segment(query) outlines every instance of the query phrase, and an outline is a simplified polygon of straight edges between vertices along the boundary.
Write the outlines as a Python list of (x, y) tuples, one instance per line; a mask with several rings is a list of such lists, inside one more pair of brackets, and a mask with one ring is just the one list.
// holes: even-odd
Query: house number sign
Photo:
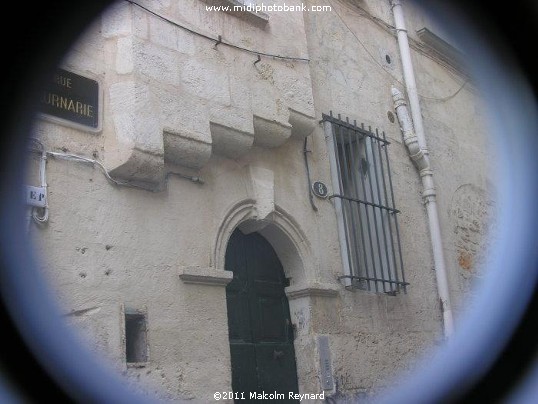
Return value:
[(327, 187), (324, 183), (320, 181), (317, 181), (312, 184), (312, 191), (314, 195), (320, 198), (326, 198), (328, 195), (328, 191)]

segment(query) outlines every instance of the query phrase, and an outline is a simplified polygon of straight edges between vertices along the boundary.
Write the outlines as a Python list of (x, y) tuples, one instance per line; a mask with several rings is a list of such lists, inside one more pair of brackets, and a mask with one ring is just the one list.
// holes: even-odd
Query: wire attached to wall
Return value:
[[(341, 22), (354, 37), (376, 65), (377, 65), (388, 75), (394, 80), (404, 87), (406, 85), (383, 66), (372, 53), (368, 50), (366, 46), (345, 21), (330, 0), (328, 0), (332, 10), (333, 10)], [(370, 14), (366, 10), (359, 6), (355, 6), (361, 10), (360, 16), (374, 22), (377, 25), (394, 36), (396, 32), (396, 28), (388, 24), (381, 19)], [(419, 93), (418, 95), (422, 98), (426, 100), (441, 102), (447, 101), (455, 97), (466, 86), (470, 78), (466, 78), (465, 80), (456, 91), (449, 95), (441, 98), (425, 96)], [(446, 67), (448, 66), (429, 54), (424, 50), (420, 48), (419, 44), (414, 43), (413, 49), (419, 52), (425, 56)]]
[(308, 150), (307, 146), (308, 136), (304, 138), (303, 153), (305, 165), (307, 178), (308, 191), (309, 199), (311, 206), (314, 211), (318, 211), (318, 210), (314, 202), (312, 194), (312, 186), (309, 167), (308, 156), (307, 154), (311, 152), (311, 150)]
[(266, 53), (246, 48), (224, 41), (220, 34), (216, 39), (210, 36), (191, 29), (171, 20), (136, 2), (131, 0), (123, 0), (129, 3), (140, 8), (145, 11), (170, 24), (186, 31), (190, 33), (215, 42), (214, 46), (216, 50), (217, 45), (223, 45), (235, 49), (259, 56), (263, 56), (277, 59), (309, 62), (309, 58), (285, 56), (276, 54)]
[[(46, 175), (46, 170), (47, 152), (46, 152), (43, 144), (39, 140), (34, 138), (30, 138), (30, 141), (34, 143), (38, 146), (38, 150), (30, 150), (40, 154), (39, 175), (40, 181), (40, 185), (43, 189), (47, 190)], [(43, 207), (39, 207), (33, 206), (31, 209), (31, 216), (33, 220), (37, 223), (41, 225), (45, 224), (48, 220), (49, 216), (48, 203)]]
[(104, 174), (108, 181), (116, 185), (137, 188), (146, 189), (144, 188), (130, 183), (119, 181), (111, 177), (109, 173), (106, 169), (102, 163), (97, 160), (78, 155), (68, 153), (64, 153), (48, 151), (46, 153), (50, 156), (67, 160), (83, 162), (98, 166)]
[[(32, 153), (36, 153), (40, 155), (40, 165), (39, 174), (41, 187), (46, 188), (48, 187), (46, 180), (46, 168), (47, 156), (72, 161), (82, 162), (96, 166), (102, 171), (108, 181), (115, 185), (146, 190), (148, 190), (146, 187), (140, 186), (133, 183), (119, 181), (113, 178), (103, 164), (98, 160), (74, 154), (61, 152), (46, 151), (42, 142), (35, 138), (30, 138), (29, 140), (37, 145), (37, 148), (30, 148), (28, 151)], [(33, 206), (31, 212), (31, 216), (35, 222), (42, 225), (49, 221), (48, 204), (44, 207), (40, 208)], [(190, 176), (175, 172), (168, 172), (165, 177), (165, 182), (170, 175), (175, 175), (199, 184), (204, 184), (204, 181), (200, 177)]]

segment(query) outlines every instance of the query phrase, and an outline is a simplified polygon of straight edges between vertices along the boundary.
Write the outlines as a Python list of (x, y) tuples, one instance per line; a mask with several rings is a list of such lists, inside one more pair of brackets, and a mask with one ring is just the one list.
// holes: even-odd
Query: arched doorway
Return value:
[(293, 341), (293, 330), (291, 324), (288, 302), (284, 289), (287, 283), (282, 266), (273, 248), (265, 238), (258, 233), (244, 234), (237, 228), (229, 239), (225, 259), (225, 269), (233, 272), (233, 279), (226, 288), (229, 336), (232, 370), (232, 387), (241, 399), (249, 399), (251, 392), (259, 393), (280, 394), (278, 402), (287, 402), (290, 392), (298, 392), (297, 374)]

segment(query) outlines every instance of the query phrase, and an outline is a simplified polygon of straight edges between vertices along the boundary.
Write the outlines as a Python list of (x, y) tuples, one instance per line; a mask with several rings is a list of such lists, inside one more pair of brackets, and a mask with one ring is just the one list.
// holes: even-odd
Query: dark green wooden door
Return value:
[(236, 229), (230, 239), (226, 252), (225, 269), (233, 272), (233, 280), (226, 288), (229, 334), (232, 369), (232, 386), (235, 393), (244, 393), (244, 399), (236, 402), (249, 402), (250, 392), (283, 393), (286, 400), (280, 399), (274, 402), (298, 402), (292, 400), (288, 400), (289, 392), (298, 392), (294, 346), (288, 302), (284, 292), (286, 281), (281, 263), (271, 245), (261, 235), (254, 233), (246, 235)]

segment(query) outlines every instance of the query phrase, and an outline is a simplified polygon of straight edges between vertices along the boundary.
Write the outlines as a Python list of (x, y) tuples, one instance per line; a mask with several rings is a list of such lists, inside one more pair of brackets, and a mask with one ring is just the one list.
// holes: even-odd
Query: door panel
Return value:
[(285, 310), (285, 306), (283, 303), (283, 298), (278, 296), (259, 296), (257, 302), (254, 313), (257, 318), (255, 323), (254, 334), (255, 339), (259, 342), (265, 342), (286, 343), (288, 339), (287, 326), (289, 322), (282, 314)]
[[(233, 271), (233, 280), (226, 288), (232, 371), (232, 386), (234, 391), (239, 393), (244, 392), (247, 399), (250, 392), (265, 393), (275, 392), (284, 393), (287, 400), (289, 392), (298, 392), (295, 357), (288, 302), (284, 290), (286, 282), (281, 264), (271, 245), (260, 235), (256, 233), (245, 235), (237, 230), (231, 235), (226, 254), (225, 269)], [(281, 403), (298, 401), (277, 400)]]
[(248, 323), (243, 320), (249, 316), (248, 305), (248, 301), (247, 297), (240, 293), (233, 291), (231, 291), (227, 296), (228, 317), (229, 329), (229, 336), (230, 342), (252, 342), (252, 333)]
[(241, 390), (236, 390), (234, 387), (234, 391), (244, 391), (245, 393), (244, 397), (248, 399), (249, 395), (245, 392), (252, 391), (257, 391), (258, 385), (258, 381), (256, 363), (256, 348), (254, 344), (250, 343), (230, 343), (230, 349), (233, 367), (232, 374), (232, 386), (241, 386)]
[[(293, 345), (287, 344), (256, 344), (256, 357), (258, 365), (258, 374), (259, 382), (265, 392), (276, 392), (285, 394), (287, 400), (290, 392), (298, 392), (297, 387), (297, 380)], [(277, 400), (276, 402), (284, 403), (289, 402), (296, 402), (298, 401)], [(289, 365), (293, 362), (293, 366)]]

